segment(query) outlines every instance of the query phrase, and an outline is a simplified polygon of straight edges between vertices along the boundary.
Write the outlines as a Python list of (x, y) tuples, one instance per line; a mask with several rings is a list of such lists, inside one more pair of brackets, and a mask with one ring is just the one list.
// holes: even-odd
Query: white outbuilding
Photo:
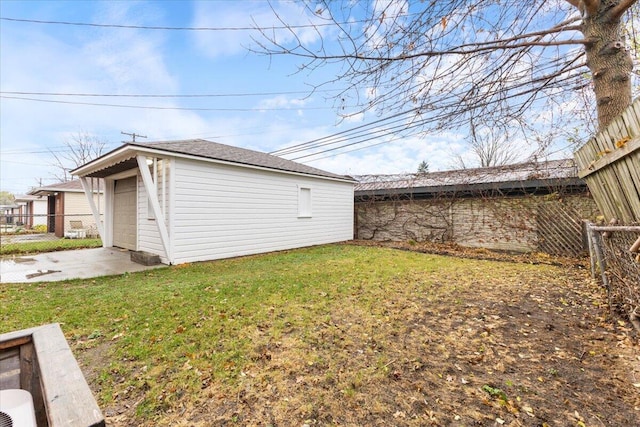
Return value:
[(146, 143), (134, 142), (128, 143), (76, 169), (72, 173), (80, 178), (96, 218), (100, 219), (98, 209), (92, 202), (92, 178), (103, 178), (105, 195), (104, 221), (97, 223), (104, 247), (117, 247), (158, 255), (164, 264), (174, 264), (217, 259), (351, 240), (353, 236), (354, 180), (350, 177), (338, 175), (264, 153), (198, 139), (192, 140)]

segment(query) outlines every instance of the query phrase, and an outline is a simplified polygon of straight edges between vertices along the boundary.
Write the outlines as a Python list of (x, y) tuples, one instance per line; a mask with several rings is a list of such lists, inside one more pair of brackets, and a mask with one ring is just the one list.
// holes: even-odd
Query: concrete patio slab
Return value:
[(147, 266), (135, 263), (130, 260), (130, 251), (116, 248), (93, 248), (87, 249), (43, 253), (34, 255), (16, 256), (11, 256), (0, 259), (0, 283), (22, 283), (58, 281), (79, 278), (89, 278), (148, 270), (154, 268), (163, 267), (163, 265)]

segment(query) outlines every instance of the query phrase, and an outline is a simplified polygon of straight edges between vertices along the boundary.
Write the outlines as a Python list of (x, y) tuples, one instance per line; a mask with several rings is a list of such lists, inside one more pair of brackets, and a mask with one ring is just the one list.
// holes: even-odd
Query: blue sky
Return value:
[[(325, 85), (320, 92), (310, 93), (311, 86), (333, 80), (339, 71), (328, 66), (314, 72), (298, 72), (299, 60), (285, 56), (272, 57), (253, 53), (249, 50), (260, 35), (254, 30), (189, 31), (97, 27), (21, 22), (2, 20), (0, 24), (0, 155), (0, 190), (23, 194), (36, 185), (54, 183), (51, 151), (60, 152), (71, 135), (85, 132), (107, 142), (107, 151), (117, 147), (127, 138), (122, 132), (146, 135), (148, 141), (201, 138), (236, 146), (268, 152), (330, 135), (381, 119), (374, 113), (341, 119), (336, 111), (333, 97), (341, 87), (341, 82)], [(0, 0), (1, 18), (140, 26), (240, 28), (281, 26), (266, 1), (24, 1)], [(464, 134), (443, 133), (435, 136), (388, 137), (298, 161), (336, 173), (355, 174), (415, 172), (421, 160), (427, 160), (431, 170), (451, 169), (453, 153), (465, 153)], [(299, 2), (273, 1), (272, 6), (283, 19), (294, 25), (307, 25), (313, 20)], [(195, 98), (88, 97), (14, 94), (9, 92), (132, 95), (226, 95)], [(299, 36), (312, 41), (318, 35), (310, 30), (302, 30)], [(77, 103), (110, 104), (97, 106)], [(41, 102), (32, 99), (66, 102)]]
[[(244, 95), (200, 98), (150, 98), (44, 96), (3, 94), (17, 97), (60, 101), (172, 108), (208, 108), (214, 111), (163, 110), (53, 103), (7, 98), (0, 98), (0, 190), (21, 194), (40, 183), (47, 184), (54, 182), (51, 150), (60, 151), (71, 134), (86, 132), (108, 142), (108, 149), (117, 148), (126, 137), (120, 131), (147, 135), (147, 141), (198, 138), (267, 152), (336, 133), (378, 119), (376, 115), (340, 120), (331, 97), (341, 85), (336, 83), (310, 95), (310, 85), (330, 80), (336, 72), (328, 67), (310, 74), (297, 72), (298, 60), (282, 56), (272, 57), (251, 53), (252, 37), (259, 37), (256, 31), (179, 31), (112, 28), (18, 22), (2, 20), (0, 24), (0, 86), (2, 92), (34, 92), (112, 94), (199, 94)], [(2, 18), (146, 26), (195, 27), (253, 27), (253, 20), (263, 26), (280, 25), (265, 1), (154, 2), (112, 1), (13, 1), (1, 0), (0, 11)], [(449, 167), (450, 144), (444, 142), (449, 134), (435, 138), (395, 140), (349, 153), (327, 157), (330, 153), (299, 161), (340, 174), (388, 173), (415, 171), (421, 160), (428, 160), (433, 170)], [(308, 24), (309, 20), (300, 4), (292, 2), (273, 2), (279, 13), (295, 24)], [(304, 37), (316, 37), (311, 31)]]

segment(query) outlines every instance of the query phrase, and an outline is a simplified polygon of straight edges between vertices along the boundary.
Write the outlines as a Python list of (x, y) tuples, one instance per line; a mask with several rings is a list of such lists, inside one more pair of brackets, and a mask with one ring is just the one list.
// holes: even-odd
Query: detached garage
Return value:
[[(105, 218), (98, 228), (105, 247), (118, 247), (158, 255), (163, 263), (175, 264), (224, 258), (350, 240), (353, 236), (353, 220), (354, 180), (264, 153), (201, 140), (147, 143), (128, 143), (76, 169), (72, 173), (79, 177), (90, 195), (89, 178), (105, 178)], [(98, 208), (92, 204), (94, 214), (98, 214)]]

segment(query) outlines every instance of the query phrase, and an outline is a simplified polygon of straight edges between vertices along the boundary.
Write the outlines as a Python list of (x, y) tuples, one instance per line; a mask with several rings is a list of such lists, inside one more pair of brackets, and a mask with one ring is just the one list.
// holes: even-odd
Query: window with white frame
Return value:
[(298, 185), (298, 218), (307, 218), (312, 216), (312, 188), (309, 186), (302, 186)]

